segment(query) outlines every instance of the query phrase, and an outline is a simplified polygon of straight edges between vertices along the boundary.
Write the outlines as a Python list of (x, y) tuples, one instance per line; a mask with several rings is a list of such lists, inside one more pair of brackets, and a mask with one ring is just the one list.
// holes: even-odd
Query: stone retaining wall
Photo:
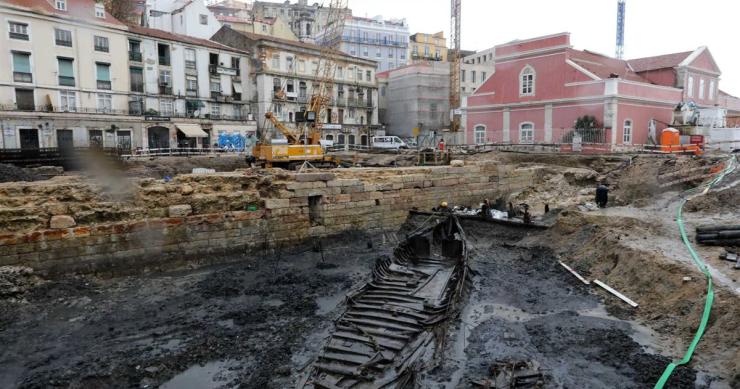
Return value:
[[(84, 202), (94, 209), (98, 218), (72, 227), (53, 229), (48, 224), (29, 229), (28, 219), (22, 218), (23, 224), (8, 224), (7, 232), (0, 232), (0, 265), (25, 265), (49, 274), (73, 272), (122, 272), (186, 261), (215, 262), (221, 254), (259, 250), (265, 247), (284, 247), (317, 237), (326, 237), (353, 230), (363, 230), (371, 233), (395, 230), (404, 222), (411, 207), (427, 210), (444, 200), (452, 204), (476, 204), (486, 197), (492, 198), (526, 188), (536, 183), (541, 175), (539, 168), (518, 168), (486, 162), (457, 167), (431, 167), (384, 169), (341, 169), (319, 173), (295, 174), (291, 173), (257, 174), (248, 170), (210, 175), (184, 175), (167, 184), (147, 179), (136, 184), (127, 198), (113, 202), (104, 196), (97, 200), (90, 197), (91, 190), (83, 180), (71, 185), (86, 185)], [(22, 203), (17, 195), (49, 191), (43, 184), (34, 183), (35, 189), (0, 188), (0, 199), (13, 192), (15, 203)], [(90, 212), (67, 193), (68, 201), (57, 200), (61, 211), (77, 215), (69, 211), (79, 208), (88, 217)], [(32, 210), (18, 206), (4, 209), (7, 214), (22, 213), (27, 216)], [(39, 202), (36, 207), (43, 216), (34, 221), (48, 217), (48, 204)], [(109, 213), (112, 220), (105, 220), (106, 205), (117, 211)]]

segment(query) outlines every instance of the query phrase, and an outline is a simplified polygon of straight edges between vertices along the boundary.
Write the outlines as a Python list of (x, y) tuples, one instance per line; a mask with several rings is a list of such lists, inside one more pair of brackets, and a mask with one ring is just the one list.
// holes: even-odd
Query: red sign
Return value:
[(690, 144), (703, 144), (704, 142), (704, 136), (702, 135), (691, 135), (689, 140)]

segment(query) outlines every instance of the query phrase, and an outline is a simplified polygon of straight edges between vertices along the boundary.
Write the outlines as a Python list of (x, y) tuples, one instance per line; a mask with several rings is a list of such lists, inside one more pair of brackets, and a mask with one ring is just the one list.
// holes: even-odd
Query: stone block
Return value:
[(296, 182), (308, 182), (325, 181), (329, 181), (334, 180), (335, 176), (333, 173), (299, 173), (294, 176)]
[(450, 162), (450, 166), (456, 167), (460, 167), (464, 166), (464, 161), (462, 160), (451, 160)]
[(63, 229), (72, 227), (76, 225), (75, 219), (68, 215), (55, 215), (51, 217), (49, 224), (51, 229)]
[(290, 200), (289, 198), (283, 199), (275, 199), (271, 198), (269, 199), (265, 199), (265, 208), (268, 209), (273, 209), (286, 208), (290, 206)]
[(181, 204), (177, 205), (171, 205), (168, 209), (168, 213), (169, 217), (183, 217), (191, 215), (193, 210), (191, 205), (187, 204)]

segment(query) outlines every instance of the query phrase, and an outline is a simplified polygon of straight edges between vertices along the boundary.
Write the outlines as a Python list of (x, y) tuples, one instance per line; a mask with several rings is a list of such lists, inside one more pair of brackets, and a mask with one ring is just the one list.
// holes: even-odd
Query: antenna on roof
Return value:
[(617, 17), (616, 42), (616, 48), (615, 57), (618, 59), (623, 59), (624, 55), (624, 33), (625, 11), (625, 0), (618, 0)]

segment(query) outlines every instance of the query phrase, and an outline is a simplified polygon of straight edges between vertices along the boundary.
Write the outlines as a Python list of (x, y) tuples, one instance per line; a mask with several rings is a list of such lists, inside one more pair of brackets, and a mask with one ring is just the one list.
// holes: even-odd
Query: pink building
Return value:
[(650, 128), (654, 127), (657, 134), (672, 122), (674, 109), (681, 101), (694, 101), (699, 107), (724, 106), (733, 110), (740, 107), (738, 99), (718, 92), (720, 71), (707, 48), (701, 47), (693, 51), (625, 61), (588, 51), (575, 50), (571, 47), (569, 32), (508, 43), (495, 47), (495, 73), (472, 95), (467, 98), (467, 143), (561, 143), (573, 129), (576, 119), (585, 115), (594, 116), (604, 130), (601, 134), (601, 142), (613, 145), (647, 144)]

